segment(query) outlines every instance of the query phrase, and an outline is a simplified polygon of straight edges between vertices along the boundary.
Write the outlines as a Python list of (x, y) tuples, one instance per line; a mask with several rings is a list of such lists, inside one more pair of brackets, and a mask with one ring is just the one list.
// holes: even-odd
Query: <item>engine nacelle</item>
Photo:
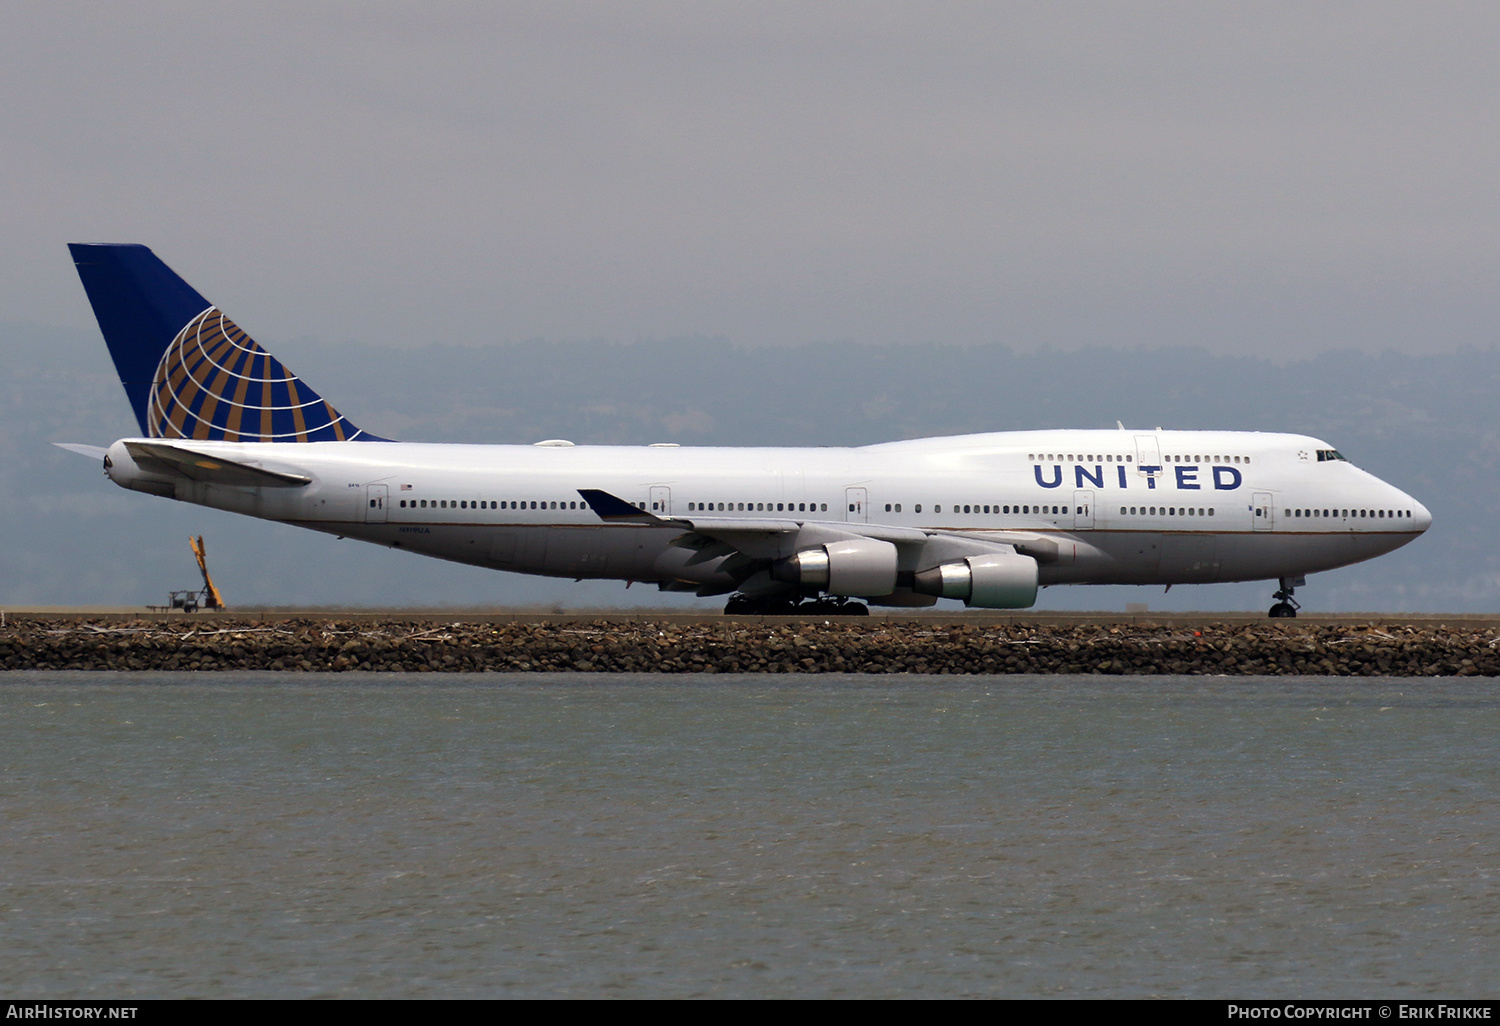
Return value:
[(919, 593), (963, 600), (967, 606), (983, 608), (1027, 608), (1035, 603), (1038, 587), (1038, 565), (1036, 560), (1028, 556), (1005, 553), (993, 553), (964, 558), (962, 562), (946, 563), (914, 575), (913, 590)]
[(896, 590), (898, 552), (894, 544), (874, 539), (851, 539), (829, 543), (819, 547), (802, 551), (773, 564), (772, 575), (776, 580), (841, 596), (874, 597), (888, 595)]

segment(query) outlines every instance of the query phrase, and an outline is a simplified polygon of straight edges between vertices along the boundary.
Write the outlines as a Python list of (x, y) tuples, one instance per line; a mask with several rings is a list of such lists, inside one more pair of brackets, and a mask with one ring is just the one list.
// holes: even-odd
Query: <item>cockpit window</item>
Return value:
[(1317, 450), (1317, 462), (1338, 461), (1346, 461), (1346, 458), (1336, 450), (1329, 449), (1327, 450)]

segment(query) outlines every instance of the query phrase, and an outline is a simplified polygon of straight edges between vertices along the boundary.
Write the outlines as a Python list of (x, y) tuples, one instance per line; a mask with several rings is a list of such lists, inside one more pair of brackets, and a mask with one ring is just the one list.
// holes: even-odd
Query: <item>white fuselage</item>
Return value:
[[(784, 555), (822, 535), (901, 539), (901, 571), (921, 571), (962, 554), (969, 542), (1006, 544), (1037, 559), (1039, 584), (1090, 583), (1171, 584), (1297, 577), (1365, 560), (1404, 545), (1428, 528), (1431, 515), (1418, 501), (1340, 458), (1327, 443), (1301, 435), (1233, 432), (1032, 431), (921, 439), (851, 448), (756, 448), (434, 444), (383, 442), (241, 443), (176, 440), (193, 452), (311, 479), (299, 487), (220, 484), (142, 469), (125, 449), (125, 439), (110, 448), (110, 477), (123, 486), (465, 563), (531, 574), (644, 581), (714, 593), (735, 587), (733, 555), (683, 543), (694, 521), (797, 522), (780, 551)], [(601, 489), (671, 523), (605, 522), (581, 498), (580, 489)]]

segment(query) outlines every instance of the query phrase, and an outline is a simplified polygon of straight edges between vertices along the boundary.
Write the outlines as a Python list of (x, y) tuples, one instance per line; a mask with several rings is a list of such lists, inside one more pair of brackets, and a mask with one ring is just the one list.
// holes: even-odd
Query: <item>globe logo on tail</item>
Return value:
[(254, 442), (351, 441), (361, 433), (329, 404), (212, 305), (182, 327), (160, 358), (149, 393), (148, 424), (152, 437)]

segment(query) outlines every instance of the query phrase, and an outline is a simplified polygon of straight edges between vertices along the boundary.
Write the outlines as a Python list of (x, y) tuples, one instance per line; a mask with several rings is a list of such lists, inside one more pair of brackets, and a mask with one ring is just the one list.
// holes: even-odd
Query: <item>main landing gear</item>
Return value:
[(738, 593), (730, 596), (723, 613), (730, 615), (820, 615), (869, 616), (868, 607), (862, 603), (838, 596), (824, 595), (807, 601), (779, 598), (752, 598)]
[(1279, 589), (1272, 596), (1278, 600), (1270, 609), (1268, 614), (1270, 618), (1295, 618), (1300, 605), (1293, 597), (1296, 586), (1305, 585), (1305, 578), (1279, 578)]

